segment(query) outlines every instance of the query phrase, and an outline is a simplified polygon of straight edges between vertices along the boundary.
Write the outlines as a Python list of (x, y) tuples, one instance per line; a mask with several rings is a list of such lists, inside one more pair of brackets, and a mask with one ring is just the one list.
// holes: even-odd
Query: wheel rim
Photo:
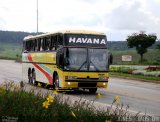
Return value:
[(36, 75), (34, 70), (32, 73), (32, 84), (34, 84), (35, 86), (36, 80)]
[(55, 86), (55, 89), (58, 89), (59, 87), (59, 79), (58, 74), (55, 79), (55, 84), (54, 82)]

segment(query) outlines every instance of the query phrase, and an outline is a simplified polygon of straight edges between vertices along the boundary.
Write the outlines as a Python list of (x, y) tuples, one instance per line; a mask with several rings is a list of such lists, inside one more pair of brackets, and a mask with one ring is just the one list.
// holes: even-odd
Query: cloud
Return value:
[(6, 23), (5, 19), (3, 17), (4, 13), (8, 11), (8, 9), (7, 8), (2, 6), (1, 8), (0, 6), (0, 30), (1, 30), (5, 29)]
[[(147, 32), (156, 33), (160, 36), (160, 14), (159, 10), (160, 2), (159, 0), (39, 0), (39, 31), (44, 32), (48, 32), (56, 30), (73, 28), (74, 29), (86, 29), (91, 30), (91, 29), (104, 32), (108, 35), (109, 40), (125, 40), (128, 34), (142, 30)], [(37, 18), (36, 12), (37, 8), (36, 7), (36, 0), (0, 0), (0, 28), (7, 30), (23, 31), (36, 32), (36, 16)]]
[(111, 12), (109, 16), (108, 14), (106, 18), (109, 18), (106, 24), (110, 26), (110, 28), (121, 30), (133, 30), (142, 29), (146, 29), (145, 24), (144, 26), (145, 21), (149, 20), (148, 19), (145, 13), (141, 12), (140, 10), (141, 6), (140, 2), (136, 2), (131, 5), (125, 4), (124, 4), (118, 7), (112, 11), (112, 14)]
[[(147, 0), (145, 1), (139, 1), (134, 0), (130, 1), (129, 1), (122, 4), (113, 9), (111, 13), (105, 15), (105, 17), (107, 21), (105, 21), (105, 26), (109, 27), (111, 32), (115, 35), (115, 32), (117, 35), (126, 35), (126, 37), (122, 36), (121, 36), (124, 41), (129, 33), (137, 32), (142, 31), (142, 30), (147, 32), (148, 33), (157, 33), (158, 36), (160, 36), (160, 16), (158, 10), (157, 12), (158, 8), (159, 10), (158, 5), (155, 10), (155, 5), (149, 5), (151, 4)], [(151, 3), (153, 4), (158, 4), (154, 2), (156, 1), (152, 2)], [(117, 32), (118, 30), (119, 32), (119, 34)]]
[(4, 19), (0, 17), (0, 30), (6, 29), (5, 28), (5, 20)]

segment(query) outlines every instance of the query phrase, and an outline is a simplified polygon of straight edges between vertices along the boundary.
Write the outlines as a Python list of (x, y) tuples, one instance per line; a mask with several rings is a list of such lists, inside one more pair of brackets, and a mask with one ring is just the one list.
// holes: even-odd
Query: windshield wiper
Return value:
[(87, 60), (85, 61), (84, 62), (78, 69), (78, 72), (87, 62)]
[(89, 62), (93, 64), (93, 65), (96, 70), (96, 71), (100, 71), (99, 70), (96, 66), (92, 61)]
[[(86, 61), (84, 61), (82, 65), (79, 67), (77, 71), (78, 71), (87, 63), (87, 59)], [(100, 71), (92, 61), (90, 61), (90, 64), (91, 62), (94, 67), (96, 71)]]

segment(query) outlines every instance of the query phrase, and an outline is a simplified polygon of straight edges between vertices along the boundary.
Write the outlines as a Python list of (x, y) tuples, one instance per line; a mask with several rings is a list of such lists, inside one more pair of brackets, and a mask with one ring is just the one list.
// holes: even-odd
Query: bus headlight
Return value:
[(68, 86), (69, 85), (72, 83), (68, 82)]
[(103, 83), (103, 86), (107, 85), (105, 84), (107, 83)]

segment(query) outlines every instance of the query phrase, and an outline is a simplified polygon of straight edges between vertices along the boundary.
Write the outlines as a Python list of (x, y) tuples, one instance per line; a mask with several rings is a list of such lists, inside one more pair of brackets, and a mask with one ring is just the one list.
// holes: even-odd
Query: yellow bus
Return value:
[(72, 90), (81, 88), (85, 90), (86, 88), (91, 93), (95, 93), (97, 90), (97, 88), (106, 88), (108, 84), (108, 80), (109, 76), (108, 72), (109, 68), (109, 64), (111, 63), (111, 60), (109, 52), (107, 48), (107, 39), (105, 34), (100, 32), (80, 30), (62, 30), (64, 31), (59, 31), (52, 33), (42, 34), (34, 36), (28, 36), (24, 38), (23, 42), (22, 65), (22, 76), (23, 81), (36, 85), (39, 82), (51, 86), (55, 89), (72, 89)]

